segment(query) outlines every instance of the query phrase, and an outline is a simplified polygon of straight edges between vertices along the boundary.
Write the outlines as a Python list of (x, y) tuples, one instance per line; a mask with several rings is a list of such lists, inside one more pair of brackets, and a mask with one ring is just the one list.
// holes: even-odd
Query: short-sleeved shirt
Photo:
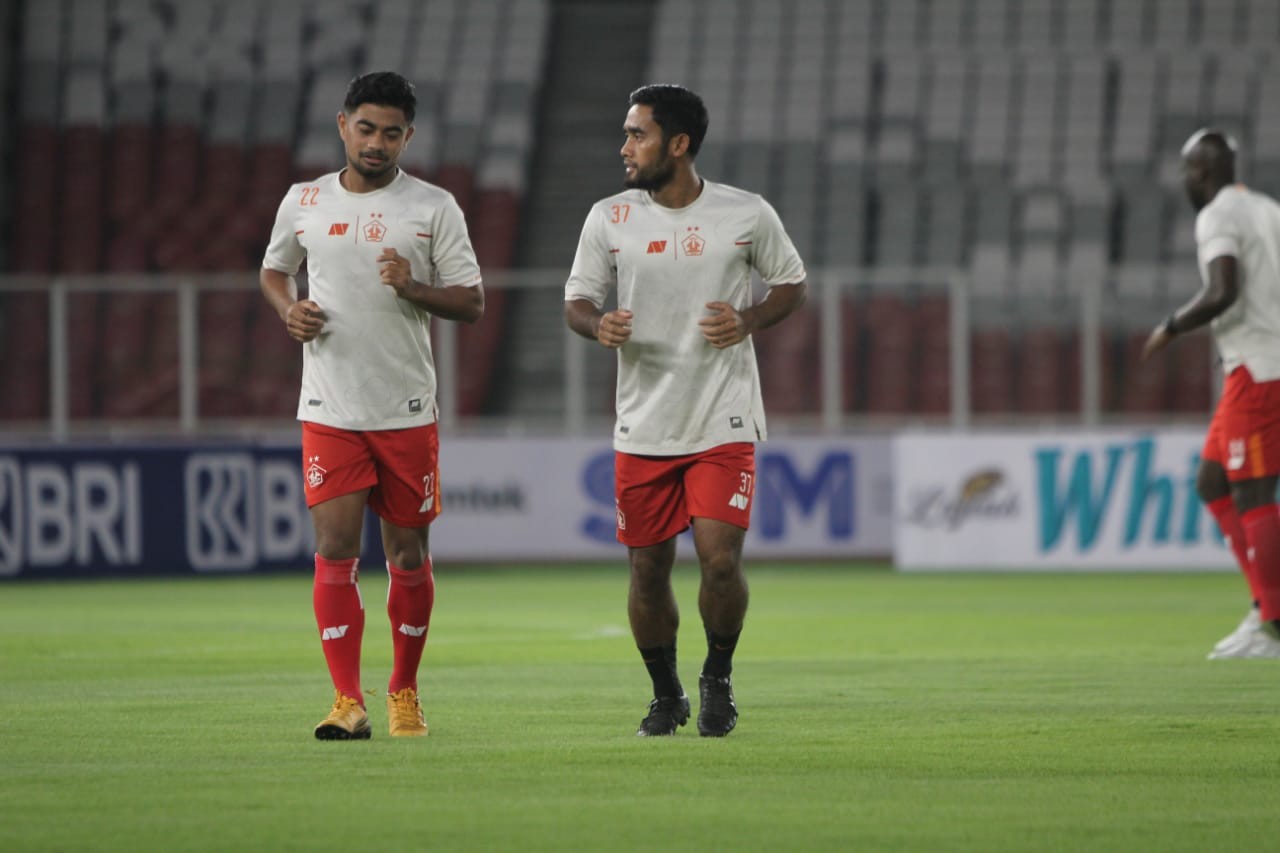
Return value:
[(308, 297), (319, 305), (327, 317), (321, 335), (304, 345), (303, 375), (297, 419), (352, 430), (400, 429), (433, 423), (436, 418), (436, 377), (429, 335), (429, 312), (400, 297), (380, 279), (377, 258), (388, 247), (409, 260), (412, 279), (433, 286), (477, 286), (482, 280), (461, 210), (449, 192), (401, 172), (387, 186), (364, 194), (344, 190), (336, 172), (292, 186), (281, 204), (262, 266), (292, 275), (307, 261)]
[(1212, 332), (1227, 374), (1240, 365), (1246, 366), (1255, 381), (1264, 382), (1280, 379), (1280, 204), (1268, 196), (1237, 184), (1220, 189), (1211, 202), (1198, 213), (1195, 225), (1198, 260), (1202, 281), (1209, 283), (1209, 263), (1220, 256), (1236, 257), (1239, 294), (1235, 303), (1211, 322)]
[(641, 455), (676, 455), (699, 452), (729, 442), (764, 440), (767, 434), (758, 370), (751, 338), (729, 348), (717, 350), (704, 339), (697, 321), (712, 313), (705, 304), (721, 300), (742, 311), (753, 303), (751, 280), (753, 267), (767, 286), (802, 283), (807, 273), (775, 210), (759, 195), (705, 180), (700, 196), (685, 208), (671, 209), (656, 203), (645, 190), (629, 190), (595, 203), (586, 220), (566, 288), (566, 300), (584, 299), (603, 309), (608, 292), (616, 286), (618, 308), (633, 311), (631, 338), (619, 348), (614, 443), (616, 450)]

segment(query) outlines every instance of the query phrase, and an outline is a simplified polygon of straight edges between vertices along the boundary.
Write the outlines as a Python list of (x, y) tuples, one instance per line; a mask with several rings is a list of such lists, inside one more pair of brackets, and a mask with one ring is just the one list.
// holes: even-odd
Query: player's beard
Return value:
[(370, 180), (376, 179), (384, 176), (396, 166), (395, 161), (389, 157), (382, 160), (381, 164), (375, 167), (367, 164), (358, 156), (353, 159), (349, 158), (349, 165), (352, 169), (363, 177)]
[(643, 170), (638, 166), (633, 177), (624, 179), (624, 186), (628, 188), (656, 192), (664, 188), (674, 178), (675, 166), (672, 158), (664, 154), (662, 158), (647, 169)]

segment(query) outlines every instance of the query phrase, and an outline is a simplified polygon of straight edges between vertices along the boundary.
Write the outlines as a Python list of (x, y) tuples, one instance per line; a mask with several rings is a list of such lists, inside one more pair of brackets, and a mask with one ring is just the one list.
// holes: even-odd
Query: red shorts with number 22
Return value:
[(438, 468), (438, 432), (435, 424), (396, 430), (357, 431), (341, 429), (310, 422), (302, 422), (303, 476), (308, 507), (368, 488), (368, 504), (380, 518), (400, 527), (417, 528), (428, 525), (441, 511)]

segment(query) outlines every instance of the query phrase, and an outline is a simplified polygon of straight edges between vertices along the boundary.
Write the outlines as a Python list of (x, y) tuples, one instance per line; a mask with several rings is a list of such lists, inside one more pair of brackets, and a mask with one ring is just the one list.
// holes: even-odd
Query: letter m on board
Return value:
[(329, 236), (344, 236), (347, 232), (350, 223), (332, 223), (328, 232)]
[(648, 243), (647, 254), (661, 254), (665, 253), (665, 249), (667, 244), (667, 240), (653, 240)]

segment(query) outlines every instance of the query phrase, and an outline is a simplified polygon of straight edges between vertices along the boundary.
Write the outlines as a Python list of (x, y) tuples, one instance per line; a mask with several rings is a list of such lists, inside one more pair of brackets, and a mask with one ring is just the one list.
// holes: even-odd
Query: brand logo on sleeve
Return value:
[(667, 240), (653, 240), (648, 243), (646, 254), (664, 254), (667, 244)]
[(330, 236), (342, 236), (346, 235), (350, 223), (342, 222), (331, 224), (328, 234)]

